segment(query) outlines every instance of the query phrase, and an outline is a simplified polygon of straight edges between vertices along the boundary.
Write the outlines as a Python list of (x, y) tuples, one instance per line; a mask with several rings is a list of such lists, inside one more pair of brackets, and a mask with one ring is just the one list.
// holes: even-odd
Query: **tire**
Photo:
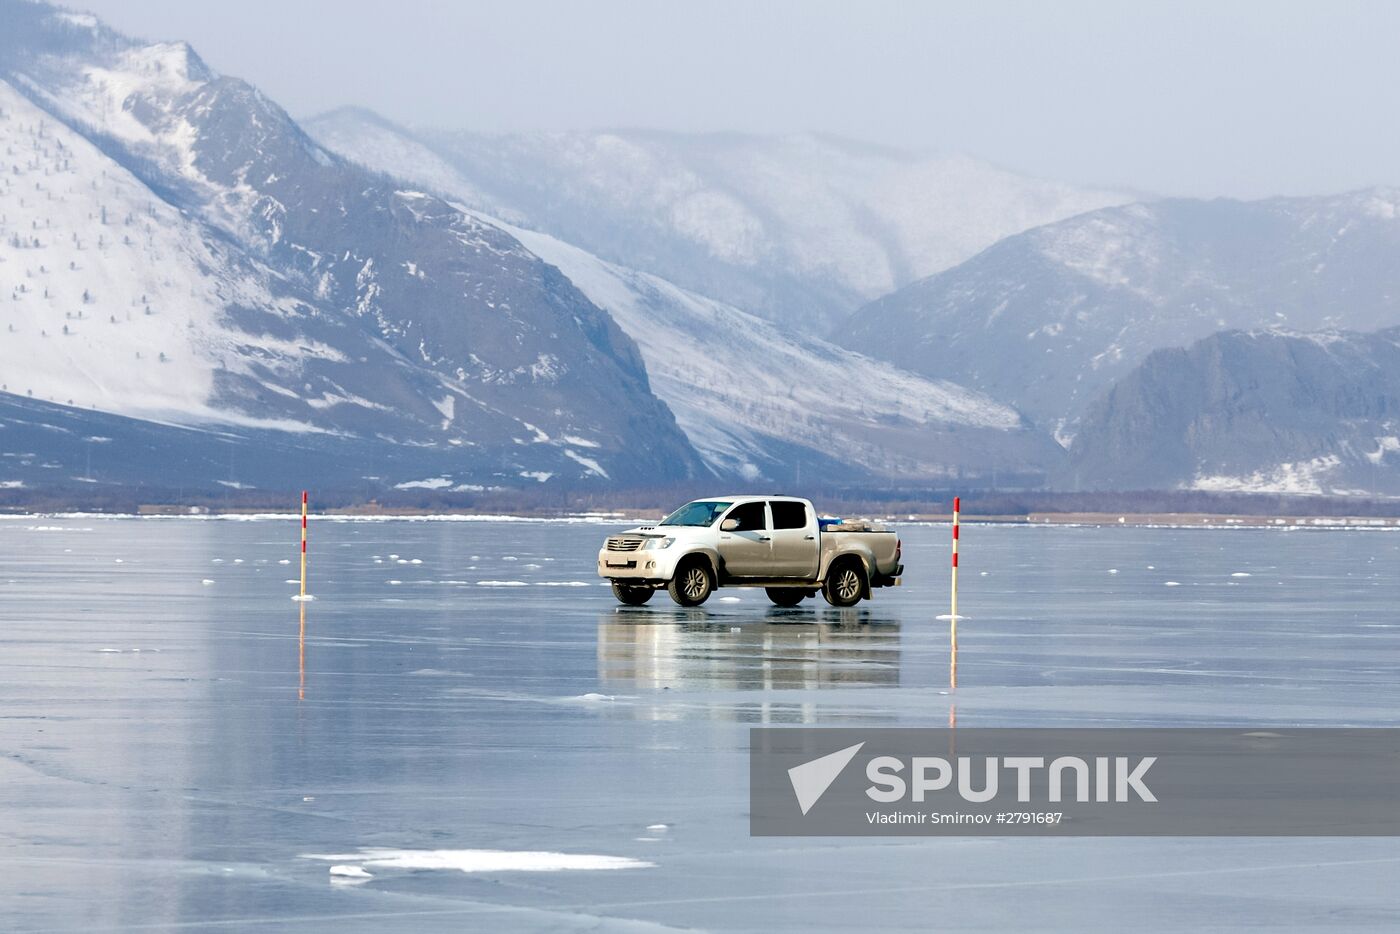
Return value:
[(622, 604), (630, 606), (641, 606), (645, 604), (651, 599), (655, 592), (652, 588), (621, 584), (613, 580), (611, 589), (616, 599)]
[(668, 592), (675, 604), (686, 607), (700, 606), (708, 599), (714, 588), (714, 583), (706, 563), (700, 559), (691, 559), (681, 562), (667, 588)]
[(849, 607), (857, 604), (865, 590), (866, 583), (863, 568), (859, 561), (847, 559), (838, 562), (833, 568), (829, 569), (823, 588), (823, 595), (829, 604), (836, 607)]
[(790, 608), (798, 606), (807, 595), (807, 591), (800, 588), (765, 587), (766, 594), (773, 604), (780, 607)]

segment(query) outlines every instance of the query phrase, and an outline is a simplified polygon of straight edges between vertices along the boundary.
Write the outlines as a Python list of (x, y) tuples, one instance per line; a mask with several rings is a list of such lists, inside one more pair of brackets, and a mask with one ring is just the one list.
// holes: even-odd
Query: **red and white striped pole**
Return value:
[(960, 497), (955, 496), (953, 503), (952, 528), (950, 635), (950, 689), (955, 689), (957, 681), (957, 633), (958, 611), (957, 603), (958, 591), (958, 556), (960, 521)]
[(301, 534), (300, 581), (300, 596), (304, 602), (307, 592), (307, 531), (308, 497), (307, 491), (303, 491), (301, 505)]

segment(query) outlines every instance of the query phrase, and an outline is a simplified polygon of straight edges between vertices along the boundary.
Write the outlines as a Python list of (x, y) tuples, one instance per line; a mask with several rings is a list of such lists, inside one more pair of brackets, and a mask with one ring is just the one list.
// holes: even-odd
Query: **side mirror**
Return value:
[(721, 531), (731, 532), (737, 530), (739, 527), (739, 523), (737, 519), (732, 518), (728, 518), (722, 521), (721, 526)]

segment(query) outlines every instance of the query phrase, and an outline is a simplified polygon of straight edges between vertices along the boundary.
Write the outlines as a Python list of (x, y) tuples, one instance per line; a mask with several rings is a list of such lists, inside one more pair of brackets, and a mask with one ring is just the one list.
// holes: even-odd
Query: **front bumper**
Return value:
[(669, 581), (673, 575), (678, 556), (668, 554), (669, 549), (638, 550), (633, 552), (613, 552), (604, 548), (599, 551), (597, 562), (598, 575), (606, 579), (630, 582), (660, 584)]

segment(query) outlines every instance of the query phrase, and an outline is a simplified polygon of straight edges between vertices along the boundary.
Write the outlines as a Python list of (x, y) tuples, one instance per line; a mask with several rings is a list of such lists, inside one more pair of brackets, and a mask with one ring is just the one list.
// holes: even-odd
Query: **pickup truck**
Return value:
[(819, 591), (832, 606), (849, 607), (870, 596), (873, 588), (900, 585), (902, 543), (892, 531), (864, 522), (819, 519), (809, 500), (782, 496), (737, 495), (708, 498), (687, 503), (656, 525), (645, 525), (608, 537), (598, 555), (598, 574), (611, 582), (613, 593), (621, 603), (637, 607), (648, 602), (657, 590), (665, 589), (678, 605), (690, 607), (701, 605), (721, 586), (762, 587), (775, 605), (792, 608)]

